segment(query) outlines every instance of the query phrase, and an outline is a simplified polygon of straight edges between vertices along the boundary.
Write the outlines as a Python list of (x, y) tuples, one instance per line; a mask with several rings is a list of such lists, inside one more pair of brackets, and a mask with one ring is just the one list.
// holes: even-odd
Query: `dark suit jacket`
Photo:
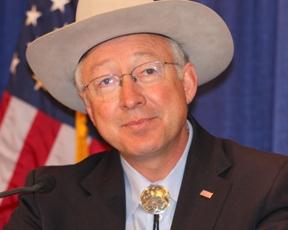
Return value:
[[(288, 230), (288, 161), (286, 157), (270, 154), (261, 153), (255, 150), (243, 147), (230, 141), (214, 138), (195, 123), (193, 125), (194, 133), (175, 213), (171, 230), (248, 230), (252, 229), (273, 230)], [(86, 230), (90, 229), (111, 230), (125, 230), (125, 193), (123, 172), (117, 151), (112, 151), (108, 153), (94, 155), (76, 165), (64, 166), (44, 167), (32, 172), (28, 179), (28, 184), (32, 184), (40, 177), (47, 174), (55, 176), (57, 180), (56, 186), (52, 192), (24, 195), (20, 199), (20, 206), (13, 215), (6, 229), (21, 230), (35, 229), (52, 230)], [(210, 200), (200, 195), (203, 189), (214, 193)]]

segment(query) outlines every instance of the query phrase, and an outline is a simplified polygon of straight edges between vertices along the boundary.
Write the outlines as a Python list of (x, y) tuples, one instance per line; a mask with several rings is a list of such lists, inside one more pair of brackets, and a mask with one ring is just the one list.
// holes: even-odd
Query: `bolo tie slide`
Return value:
[(140, 196), (140, 204), (144, 211), (153, 215), (154, 216), (153, 221), (153, 230), (159, 230), (159, 228), (160, 214), (164, 213), (169, 205), (169, 201), (170, 195), (167, 189), (164, 187), (160, 185), (150, 185), (150, 186), (144, 189)]

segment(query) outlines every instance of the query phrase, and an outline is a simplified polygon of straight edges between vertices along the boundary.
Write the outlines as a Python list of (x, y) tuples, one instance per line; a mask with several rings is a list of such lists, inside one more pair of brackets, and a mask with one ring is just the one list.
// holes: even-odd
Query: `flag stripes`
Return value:
[[(11, 122), (8, 118), (8, 124), (6, 124), (4, 119), (3, 126), (9, 126), (6, 128), (17, 128), (22, 129), (19, 134), (26, 139), (22, 143), (22, 149), (19, 151), (13, 151), (8, 155), (19, 152), (19, 155), (11, 162), (17, 162), (14, 166), (14, 170), (8, 171), (6, 172), (13, 172), (6, 189), (10, 189), (24, 184), (25, 179), (29, 171), (36, 167), (44, 165), (47, 159), (54, 142), (57, 137), (58, 132), (60, 128), (60, 122), (46, 115), (42, 112), (37, 110), (21, 100), (12, 97), (11, 103), (14, 104), (9, 106), (7, 113), (9, 115), (9, 110), (12, 110), (13, 114), (19, 116), (21, 112), (25, 111), (25, 119), (31, 119), (31, 122), (23, 122), (24, 128), (20, 123), (19, 125), (11, 124)], [(10, 215), (12, 211), (11, 206), (17, 206), (17, 196), (11, 196), (13, 197), (4, 198), (0, 204), (1, 216), (6, 220)], [(7, 137), (7, 141), (13, 142), (13, 139)], [(27, 107), (22, 110), (18, 107)], [(13, 143), (9, 143), (10, 149)], [(13, 117), (12, 115), (6, 117), (9, 118)], [(21, 121), (22, 120), (18, 118), (16, 121)], [(27, 124), (32, 124), (29, 128)], [(7, 160), (0, 162), (7, 162)], [(19, 148), (20, 146), (15, 147)]]
[(97, 153), (105, 151), (110, 149), (112, 147), (110, 146), (104, 142), (102, 142), (96, 139), (92, 139), (90, 142), (89, 149), (89, 153)]
[(2, 96), (2, 99), (0, 109), (0, 129), (1, 127), (2, 121), (6, 112), (6, 110), (7, 110), (10, 99), (10, 94), (5, 91), (4, 92)]
[[(47, 165), (51, 165), (70, 164), (74, 162), (75, 162), (75, 129), (65, 124), (62, 124), (58, 133), (57, 138), (51, 150), (47, 160), (45, 164)], [(69, 153), (71, 154), (66, 154)]]
[(6, 92), (6, 96), (11, 99), (9, 99), (8, 107), (6, 111), (5, 115), (1, 124), (0, 141), (0, 189), (1, 191), (6, 189), (10, 186), (7, 186), (8, 182), (12, 176), (15, 166), (15, 162), (17, 162), (24, 145), (24, 141), (30, 129), (37, 112), (35, 108), (28, 104), (15, 97), (11, 96)]

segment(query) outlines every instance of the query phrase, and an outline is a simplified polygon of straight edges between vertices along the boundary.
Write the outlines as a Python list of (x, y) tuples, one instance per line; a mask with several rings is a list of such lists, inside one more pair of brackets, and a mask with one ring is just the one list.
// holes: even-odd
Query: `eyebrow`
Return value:
[(149, 56), (152, 57), (156, 55), (152, 52), (146, 52), (148, 51), (143, 52), (139, 51), (141, 52), (137, 52), (133, 54), (137, 57)]
[[(144, 52), (141, 51), (133, 53), (133, 55), (136, 59), (136, 62), (138, 58), (143, 57), (155, 57), (155, 54), (152, 52), (142, 51)], [(110, 59), (105, 59), (93, 64), (91, 68), (92, 72), (96, 69), (94, 68), (100, 67), (107, 63), (112, 62), (114, 62)]]

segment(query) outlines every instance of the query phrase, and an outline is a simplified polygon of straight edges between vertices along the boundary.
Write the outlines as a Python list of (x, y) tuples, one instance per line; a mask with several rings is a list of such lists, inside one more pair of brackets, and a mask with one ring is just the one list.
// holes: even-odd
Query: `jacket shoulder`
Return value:
[(222, 140), (223, 146), (222, 144), (223, 148), (224, 151), (232, 161), (233, 164), (240, 164), (244, 166), (245, 165), (249, 166), (250, 165), (257, 169), (263, 168), (268, 169), (278, 168), (288, 163), (288, 157), (280, 154), (258, 150), (257, 149), (241, 145), (233, 141), (229, 140)]
[(31, 184), (35, 183), (35, 179), (37, 182), (37, 178), (41, 178), (43, 176), (47, 176), (47, 175), (55, 177), (58, 181), (64, 180), (65, 182), (73, 180), (78, 180), (85, 176), (104, 162), (108, 162), (106, 161), (113, 156), (110, 155), (116, 155), (117, 153), (113, 151), (108, 151), (106, 152), (98, 153), (90, 156), (79, 162), (79, 163), (67, 165), (51, 166), (43, 166), (36, 169), (32, 171), (28, 177), (27, 182), (27, 184)]

